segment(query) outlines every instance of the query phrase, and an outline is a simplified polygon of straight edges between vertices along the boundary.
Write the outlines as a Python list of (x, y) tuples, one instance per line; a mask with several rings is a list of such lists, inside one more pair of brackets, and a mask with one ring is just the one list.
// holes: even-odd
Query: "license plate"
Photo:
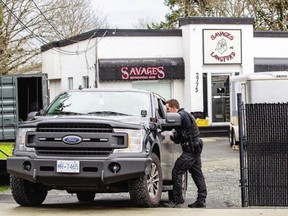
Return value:
[(63, 160), (58, 160), (57, 163), (57, 172), (60, 173), (79, 173), (80, 171), (80, 163), (79, 161)]

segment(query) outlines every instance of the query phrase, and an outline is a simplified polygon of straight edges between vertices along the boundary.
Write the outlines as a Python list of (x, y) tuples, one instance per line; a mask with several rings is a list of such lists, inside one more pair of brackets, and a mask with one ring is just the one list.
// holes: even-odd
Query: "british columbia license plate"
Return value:
[(79, 173), (80, 171), (80, 163), (79, 161), (65, 160), (58, 160), (57, 163), (57, 169), (56, 169), (58, 173)]

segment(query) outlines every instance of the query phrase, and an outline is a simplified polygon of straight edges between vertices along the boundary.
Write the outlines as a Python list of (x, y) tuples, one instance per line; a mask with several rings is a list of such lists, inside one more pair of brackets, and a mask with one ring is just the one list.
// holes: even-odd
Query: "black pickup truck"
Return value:
[[(170, 199), (172, 190), (172, 177), (171, 172), (174, 162), (181, 152), (181, 148), (170, 140), (171, 130), (180, 123), (180, 115), (173, 113), (166, 113), (164, 97), (149, 91), (130, 89), (84, 89), (64, 92), (54, 99), (47, 108), (31, 115), (28, 120), (19, 125), (17, 136), (12, 156), (7, 159), (7, 170), (10, 175), (11, 189), (15, 201), (22, 206), (37, 206), (43, 203), (49, 190), (55, 189), (62, 190), (75, 194), (80, 202), (90, 202), (94, 200), (96, 193), (108, 193), (129, 192), (132, 201), (139, 207), (153, 207), (159, 204), (162, 192), (168, 192)], [(183, 196), (185, 196), (187, 185), (187, 175), (183, 175)]]

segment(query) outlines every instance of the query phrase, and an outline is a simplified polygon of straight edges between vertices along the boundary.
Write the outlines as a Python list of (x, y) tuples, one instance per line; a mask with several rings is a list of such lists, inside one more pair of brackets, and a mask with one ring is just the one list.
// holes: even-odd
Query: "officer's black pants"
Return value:
[(191, 153), (183, 152), (179, 158), (176, 161), (172, 171), (173, 188), (174, 202), (177, 203), (183, 203), (182, 186), (182, 177), (188, 170), (191, 175), (193, 180), (198, 190), (197, 194), (198, 192), (197, 201), (202, 203), (205, 202), (207, 194), (207, 190), (204, 176), (203, 175), (201, 167), (202, 166), (201, 161), (201, 156), (200, 154), (196, 155)]

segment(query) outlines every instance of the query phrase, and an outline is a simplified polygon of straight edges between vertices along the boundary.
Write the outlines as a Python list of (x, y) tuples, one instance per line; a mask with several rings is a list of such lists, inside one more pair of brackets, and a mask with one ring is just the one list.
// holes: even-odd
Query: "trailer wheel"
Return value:
[(11, 175), (10, 178), (10, 184), (12, 195), (14, 199), (19, 205), (24, 206), (37, 206), (41, 205), (46, 198), (48, 191), (45, 187), (44, 185), (39, 184), (31, 182), (28, 181), (18, 177)]
[(129, 181), (129, 192), (131, 200), (132, 201), (134, 202), (137, 207), (154, 207), (158, 205), (160, 201), (162, 192), (162, 172), (159, 159), (156, 154), (152, 153), (151, 156), (152, 162), (150, 172), (149, 174), (133, 179)]

